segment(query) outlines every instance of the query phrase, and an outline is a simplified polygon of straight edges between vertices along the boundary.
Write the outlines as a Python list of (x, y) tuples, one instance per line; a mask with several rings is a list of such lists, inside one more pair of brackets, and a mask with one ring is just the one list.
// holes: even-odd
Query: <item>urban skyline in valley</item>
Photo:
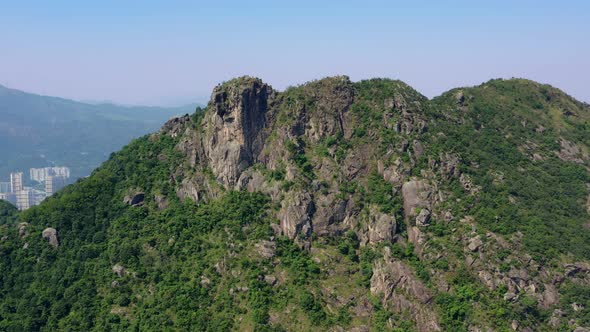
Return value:
[(18, 171), (10, 173), (10, 178), (8, 182), (0, 181), (0, 199), (5, 200), (13, 204), (20, 210), (25, 210), (33, 206), (38, 205), (46, 198), (52, 195), (67, 184), (70, 177), (70, 168), (65, 166), (57, 167), (30, 168), (29, 173), (28, 182), (31, 186), (25, 186), (26, 182), (24, 176), (24, 172)]

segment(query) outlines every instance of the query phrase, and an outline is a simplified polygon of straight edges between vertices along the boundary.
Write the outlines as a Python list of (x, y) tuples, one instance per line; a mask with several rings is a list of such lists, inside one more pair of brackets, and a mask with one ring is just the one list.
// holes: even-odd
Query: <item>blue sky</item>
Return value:
[(82, 100), (109, 100), (121, 103), (161, 105), (180, 104), (198, 99), (207, 100), (213, 86), (222, 81), (245, 74), (259, 77), (279, 89), (329, 75), (346, 74), (354, 80), (375, 77), (400, 78), (430, 98), (453, 87), (478, 84), (492, 78), (524, 77), (551, 84), (584, 101), (590, 101), (590, 1), (371, 1), (175, 1), (127, 0), (75, 1), (58, 0), (46, 1), (0, 1), (0, 84), (32, 92)]

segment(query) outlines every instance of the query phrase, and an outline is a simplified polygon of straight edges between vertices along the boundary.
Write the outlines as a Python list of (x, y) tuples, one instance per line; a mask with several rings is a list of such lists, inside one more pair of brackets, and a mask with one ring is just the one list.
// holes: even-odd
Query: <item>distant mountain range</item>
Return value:
[(31, 167), (39, 167), (55, 165), (63, 165), (71, 168), (73, 178), (86, 176), (113, 152), (119, 149), (130, 140), (156, 130), (163, 122), (173, 116), (194, 112), (194, 105), (178, 107), (156, 107), (136, 106), (130, 107), (111, 104), (91, 104), (60, 98), (37, 95), (5, 87), (0, 84), (0, 181), (5, 180), (10, 172), (19, 170), (26, 171)]

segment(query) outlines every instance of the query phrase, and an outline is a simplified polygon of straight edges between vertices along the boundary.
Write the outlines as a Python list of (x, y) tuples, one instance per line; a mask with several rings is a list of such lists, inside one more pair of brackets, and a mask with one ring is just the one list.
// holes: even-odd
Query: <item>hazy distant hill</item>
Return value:
[(128, 107), (110, 104), (88, 104), (60, 98), (36, 95), (0, 86), (0, 180), (6, 179), (9, 172), (17, 170), (25, 171), (32, 167), (38, 167), (56, 164), (70, 166), (74, 177), (87, 175), (113, 152), (119, 149), (131, 139), (155, 130), (163, 122), (172, 116), (194, 111), (192, 106), (172, 108), (150, 107)]

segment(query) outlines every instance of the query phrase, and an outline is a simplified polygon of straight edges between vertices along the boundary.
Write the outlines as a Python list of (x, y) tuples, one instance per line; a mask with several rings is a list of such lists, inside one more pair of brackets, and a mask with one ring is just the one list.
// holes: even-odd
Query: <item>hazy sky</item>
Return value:
[(92, 1), (38, 0), (0, 0), (0, 84), (32, 92), (82, 100), (108, 100), (129, 104), (180, 104), (196, 99), (207, 100), (213, 86), (222, 81), (245, 74), (259, 77), (279, 89), (329, 75), (347, 74), (354, 80), (375, 77), (399, 78), (431, 98), (452, 87), (478, 84), (491, 78), (524, 77), (551, 84), (584, 101), (590, 101), (590, 1), (545, 1), (541, 0), (481, 1), (319, 1), (243, 1), (101, 0)]

